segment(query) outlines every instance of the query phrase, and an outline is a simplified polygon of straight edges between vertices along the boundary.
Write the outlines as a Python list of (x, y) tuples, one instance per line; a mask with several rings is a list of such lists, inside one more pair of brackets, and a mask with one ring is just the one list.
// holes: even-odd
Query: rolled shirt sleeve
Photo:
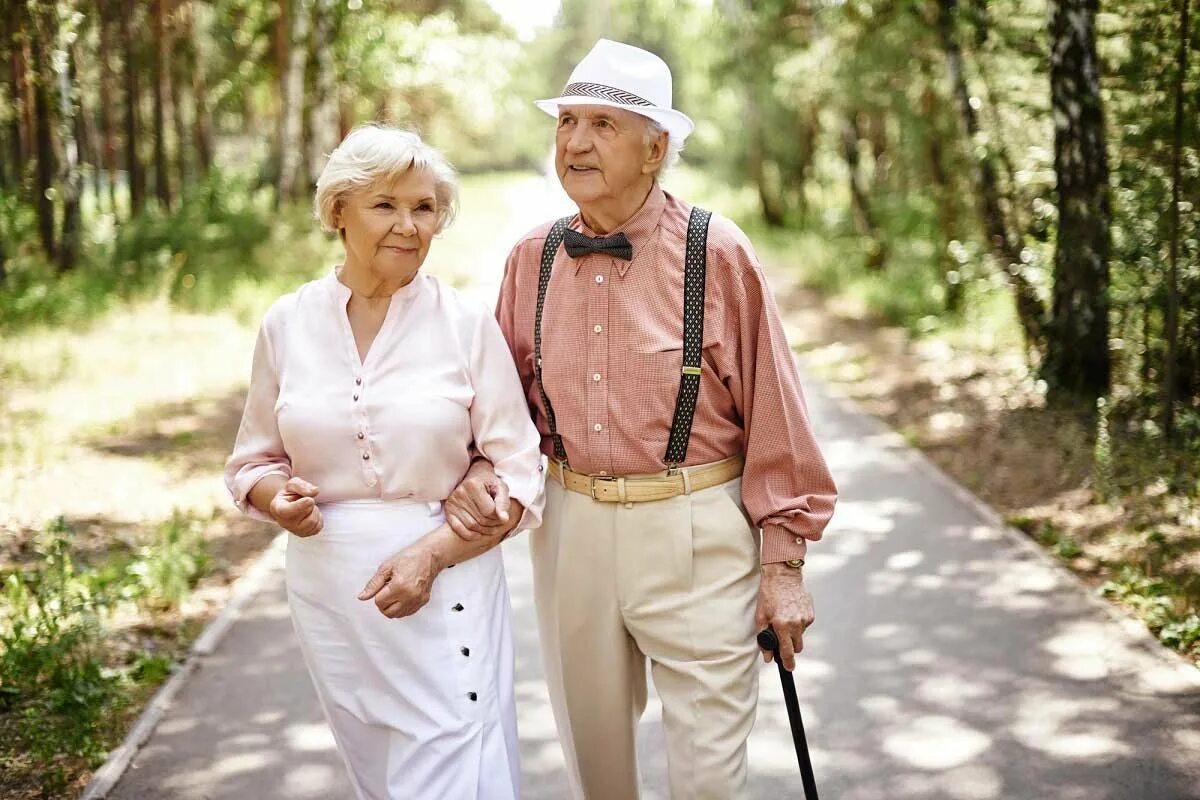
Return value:
[(470, 377), (475, 391), (470, 413), (475, 448), (493, 464), (496, 473), (507, 485), (510, 496), (523, 503), (524, 512), (513, 532), (537, 528), (541, 523), (544, 500), (545, 459), (540, 450), (540, 436), (531, 419), (520, 380), (507, 344), (495, 319), (489, 313), (481, 313), (477, 321), (469, 359)]
[(272, 329), (280, 319), (275, 306), (269, 311), (260, 327), (253, 356), (250, 382), (242, 417), (232, 454), (225, 465), (224, 474), (225, 483), (237, 507), (250, 517), (265, 521), (273, 521), (249, 502), (249, 493), (258, 482), (269, 475), (277, 474), (287, 478), (292, 477), (292, 465), (281, 439), (276, 417), (275, 408), (279, 393), (279, 376), (276, 355), (272, 341)]

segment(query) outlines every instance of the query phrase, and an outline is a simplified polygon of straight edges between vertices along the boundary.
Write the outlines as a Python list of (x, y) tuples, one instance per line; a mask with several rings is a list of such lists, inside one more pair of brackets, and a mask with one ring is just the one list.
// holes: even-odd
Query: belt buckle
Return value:
[(589, 478), (589, 491), (591, 498), (595, 501), (599, 502), (599, 499), (596, 495), (596, 486), (597, 482), (602, 482), (615, 483), (615, 477), (609, 476), (600, 476), (592, 475), (587, 477)]

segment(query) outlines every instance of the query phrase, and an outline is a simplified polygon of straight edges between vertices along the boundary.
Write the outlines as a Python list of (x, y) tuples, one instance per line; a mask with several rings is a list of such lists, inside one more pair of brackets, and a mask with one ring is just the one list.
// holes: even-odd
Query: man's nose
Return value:
[(591, 135), (590, 128), (585, 125), (578, 125), (571, 133), (567, 141), (567, 149), (573, 152), (584, 152), (591, 148)]

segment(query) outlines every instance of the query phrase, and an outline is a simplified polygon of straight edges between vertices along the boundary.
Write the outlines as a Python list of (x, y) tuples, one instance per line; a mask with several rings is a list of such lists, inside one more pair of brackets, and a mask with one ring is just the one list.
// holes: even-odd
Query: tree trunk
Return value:
[(303, 151), (302, 132), (304, 97), (304, 79), (308, 48), (310, 6), (308, 0), (293, 0), (287, 66), (281, 99), (282, 125), (280, 143), (280, 172), (277, 187), (277, 203), (281, 204), (293, 198), (297, 186), (305, 183), (300, 176)]
[(23, 165), (23, 173), (27, 173), (29, 164), (33, 161), (36, 148), (36, 143), (33, 82), (30, 73), (31, 57), (30, 39), (32, 35), (32, 21), (27, 10), (23, 10), (23, 4), (14, 2), (17, 30), (22, 33), (14, 44), (12, 72), (14, 91), (19, 100), (16, 125), (18, 130), (17, 142), (21, 150), (19, 162)]
[(764, 219), (769, 226), (776, 227), (783, 226), (785, 219), (785, 212), (779, 197), (769, 183), (766, 171), (764, 134), (760, 110), (755, 87), (748, 83), (745, 87), (746, 97), (745, 115), (749, 174), (757, 190)]
[(316, 176), (323, 167), (327, 156), (339, 143), (339, 118), (338, 89), (336, 83), (332, 53), (334, 0), (316, 0), (313, 42), (316, 62), (315, 101), (312, 108), (310, 126), (312, 131), (308, 163), (312, 177)]
[(59, 103), (60, 107), (59, 132), (64, 157), (61, 178), (63, 189), (63, 207), (62, 232), (58, 258), (58, 272), (65, 272), (75, 267), (80, 250), (81, 222), (80, 198), (82, 190), (82, 176), (80, 171), (79, 146), (75, 134), (77, 128), (76, 79), (75, 48), (65, 42), (60, 42), (68, 57), (67, 68), (59, 72)]
[(194, 2), (190, 4), (189, 28), (193, 46), (194, 60), (192, 76), (193, 141), (201, 173), (207, 175), (213, 164), (212, 117), (208, 101), (207, 86), (205, 77), (209, 59), (208, 40), (211, 12), (207, 4)]
[(1045, 308), (1034, 286), (1022, 272), (1020, 239), (1011, 232), (1003, 213), (996, 170), (990, 152), (974, 146), (980, 134), (980, 127), (966, 82), (962, 55), (955, 29), (957, 13), (957, 0), (938, 0), (938, 31), (945, 55), (950, 82), (975, 163), (978, 211), (992, 256), (1004, 265), (1014, 292), (1018, 315), (1027, 348), (1042, 353), (1045, 345)]
[(166, 77), (169, 89), (169, 97), (174, 140), (175, 171), (180, 194), (189, 182), (188, 150), (186, 146), (188, 139), (184, 108), (181, 100), (180, 83), (182, 79), (181, 73), (187, 66), (185, 38), (181, 35), (182, 31), (181, 17), (188, 12), (186, 8), (180, 7), (169, 21), (167, 43), (167, 54), (174, 54), (173, 58), (168, 55), (166, 59)]
[(134, 216), (144, 210), (146, 189), (145, 174), (139, 152), (140, 112), (140, 90), (138, 80), (138, 60), (131, 29), (133, 16), (138, 6), (136, 0), (125, 0), (123, 11), (120, 15), (122, 44), (124, 57), (125, 96), (126, 104), (125, 127), (126, 168), (128, 176), (131, 212)]
[(852, 210), (856, 231), (871, 242), (866, 265), (873, 270), (881, 269), (886, 259), (880, 230), (872, 210), (869, 190), (866, 186), (862, 174), (859, 143), (862, 138), (857, 112), (849, 111), (842, 122), (842, 150), (848, 168)]
[(1055, 156), (1059, 217), (1056, 247), (1052, 314), (1046, 360), (1041, 371), (1054, 393), (1063, 397), (1092, 400), (1108, 391), (1110, 378), (1108, 298), (1110, 231), (1111, 218), (1106, 144), (1094, 24), (1099, 0), (1050, 0), (1049, 9), (1051, 99), (1055, 125)]
[(952, 258), (950, 252), (951, 244), (960, 237), (958, 215), (953, 183), (945, 163), (945, 150), (940, 122), (943, 116), (939, 112), (940, 100), (932, 86), (927, 84), (922, 90), (921, 109), (924, 124), (925, 146), (932, 193), (937, 211), (939, 234), (937, 268), (945, 293), (945, 306), (948, 313), (956, 314), (961, 310), (963, 290), (963, 279), (958, 261)]
[(100, 149), (106, 178), (109, 205), (112, 213), (117, 214), (116, 196), (117, 164), (116, 145), (114, 139), (116, 128), (114, 108), (116, 102), (115, 77), (112, 67), (112, 46), (111, 41), (112, 9), (108, 0), (103, 0), (99, 4), (100, 17), (98, 23), (98, 34), (100, 85)]
[(172, 204), (172, 195), (169, 180), (166, 147), (165, 114), (165, 93), (164, 89), (166, 53), (165, 20), (165, 0), (153, 0), (153, 28), (154, 34), (151, 79), (152, 83), (155, 191), (156, 198), (163, 207), (169, 209)]
[(44, 252), (53, 260), (57, 255), (55, 232), (55, 211), (53, 197), (53, 181), (55, 166), (52, 138), (52, 99), (53, 73), (47, 57), (53, 48), (57, 30), (56, 7), (35, 7), (29, 28), (33, 41), (31, 46), (35, 128), (35, 201), (38, 229)]
[(1174, 133), (1172, 151), (1172, 197), (1170, 214), (1171, 230), (1165, 333), (1167, 337), (1163, 389), (1163, 428), (1165, 437), (1170, 441), (1174, 434), (1174, 410), (1178, 389), (1177, 374), (1180, 300), (1179, 271), (1181, 180), (1185, 100), (1184, 87), (1188, 66), (1190, 27), (1190, 0), (1180, 0), (1180, 30), (1177, 57), (1177, 72), (1175, 85)]

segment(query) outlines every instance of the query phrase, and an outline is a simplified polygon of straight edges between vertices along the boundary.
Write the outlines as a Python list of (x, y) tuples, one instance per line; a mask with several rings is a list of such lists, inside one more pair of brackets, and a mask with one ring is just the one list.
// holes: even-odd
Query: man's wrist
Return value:
[[(802, 559), (768, 562), (762, 564), (761, 568), (764, 574), (768, 574), (773, 576), (803, 578), (803, 567), (804, 563)], [(799, 563), (794, 565), (795, 561)]]

